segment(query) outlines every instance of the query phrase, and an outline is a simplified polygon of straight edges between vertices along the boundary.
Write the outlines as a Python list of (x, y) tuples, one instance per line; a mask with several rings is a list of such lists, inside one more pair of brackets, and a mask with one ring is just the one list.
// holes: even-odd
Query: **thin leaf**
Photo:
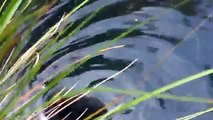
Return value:
[(164, 87), (158, 89), (154, 91), (149, 94), (147, 94), (138, 98), (134, 100), (118, 106), (114, 108), (106, 114), (99, 118), (97, 119), (99, 120), (103, 120), (107, 118), (107, 117), (112, 115), (118, 112), (120, 112), (136, 105), (144, 101), (153, 97), (169, 90), (179, 86), (187, 83), (200, 78), (208, 75), (213, 73), (213, 69), (210, 69), (199, 73), (185, 78), (177, 81), (178, 82), (175, 82)]
[(208, 113), (213, 111), (213, 108), (209, 108), (209, 109), (195, 113), (184, 117), (179, 118), (176, 120), (190, 120), (196, 118), (200, 116)]
[(17, 10), (20, 5), (22, 1), (23, 0), (11, 0), (7, 7), (6, 8), (6, 9), (0, 18), (0, 35), (4, 29), (10, 21), (13, 16)]

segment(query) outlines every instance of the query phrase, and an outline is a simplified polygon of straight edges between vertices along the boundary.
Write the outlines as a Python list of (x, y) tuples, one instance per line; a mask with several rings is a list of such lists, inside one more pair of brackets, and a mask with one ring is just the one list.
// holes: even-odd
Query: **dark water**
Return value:
[[(209, 68), (213, 65), (213, 46), (213, 18), (205, 19), (209, 16), (213, 14), (212, 0), (189, 0), (189, 2), (177, 7), (178, 4), (183, 0), (98, 0), (93, 0), (73, 15), (69, 21), (75, 21), (74, 27), (69, 30), (71, 31), (91, 13), (98, 9), (101, 6), (106, 6), (93, 20), (76, 35), (69, 40), (43, 67), (41, 73), (36, 77), (40, 82), (46, 78), (52, 76), (57, 72), (76, 60), (88, 54), (92, 53), (104, 44), (139, 22), (143, 21), (152, 16), (157, 17), (157, 20), (139, 28), (114, 45), (126, 45), (124, 48), (116, 49), (109, 51), (90, 60), (79, 68), (80, 69), (66, 77), (58, 86), (58, 88), (67, 87), (69, 88), (78, 81), (80, 81), (75, 89), (84, 88), (93, 85), (112, 75), (126, 66), (132, 61), (137, 58), (139, 59), (137, 63), (126, 71), (112, 80), (104, 84), (106, 86), (123, 89), (132, 89), (151, 91), (188, 76)], [(172, 120), (199, 111), (207, 109), (210, 105), (202, 103), (181, 102), (173, 100), (153, 98), (142, 103), (123, 113), (118, 114), (113, 117), (114, 120), (121, 120), (125, 119), (130, 120)], [(210, 98), (213, 96), (212, 80), (209, 76), (195, 81), (191, 82), (171, 90), (166, 93), (177, 95)], [(34, 30), (34, 34), (39, 37), (48, 27), (52, 25), (66, 12), (73, 8), (77, 4), (72, 1), (63, 0), (57, 7), (50, 11), (43, 23)], [(122, 94), (104, 93), (91, 93), (91, 96), (95, 96), (102, 100), (105, 104), (123, 95)], [(213, 116), (212, 112), (196, 119), (200, 120), (211, 119)], [(129, 100), (133, 100), (136, 96), (127, 96), (121, 103)], [(168, 57), (167, 54), (172, 48), (174, 50)], [(201, 23), (202, 26), (198, 29), (194, 29)], [(164, 60), (161, 64), (162, 58)]]

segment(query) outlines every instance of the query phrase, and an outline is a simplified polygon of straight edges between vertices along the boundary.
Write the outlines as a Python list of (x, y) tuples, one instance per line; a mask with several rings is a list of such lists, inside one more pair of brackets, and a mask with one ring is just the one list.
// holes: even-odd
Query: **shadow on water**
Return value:
[[(120, 49), (116, 49), (95, 57), (88, 61), (73, 73), (67, 76), (57, 87), (70, 87), (78, 81), (80, 81), (76, 88), (77, 89), (93, 86), (128, 65), (134, 59), (139, 58), (139, 61), (132, 67), (121, 75), (107, 82), (106, 86), (124, 89), (135, 89), (151, 91), (187, 76), (194, 74), (203, 70), (205, 65), (213, 66), (213, 57), (211, 52), (213, 52), (212, 41), (212, 35), (213, 27), (209, 27), (213, 24), (212, 20), (208, 20), (203, 26), (186, 40), (184, 37), (198, 25), (200, 21), (204, 20), (213, 10), (208, 0), (202, 1), (196, 0), (192, 0), (174, 9), (170, 9), (182, 1), (178, 0), (95, 0), (91, 0), (87, 5), (78, 11), (71, 17), (69, 23), (74, 22), (73, 26), (69, 29), (69, 33), (101, 5), (106, 7), (78, 33), (73, 37), (61, 48), (43, 65), (39, 75), (37, 77), (37, 81), (43, 81), (46, 77), (51, 76), (58, 71), (64, 68), (69, 64), (82, 57), (93, 52), (106, 42), (111, 40), (132, 26), (152, 16), (157, 16), (157, 20), (147, 25), (141, 27), (136, 30), (114, 45), (125, 45), (125, 47)], [(154, 119), (169, 120), (205, 109), (209, 106), (206, 104), (181, 102), (159, 98), (153, 99), (146, 101), (131, 109), (121, 114), (114, 116), (113, 119), (152, 120)], [(69, 11), (75, 6), (81, 2), (77, 0), (77, 2), (69, 1), (61, 1), (43, 18), (44, 20), (33, 30), (33, 35), (38, 37), (31, 38), (31, 42), (26, 46), (30, 46), (43, 35), (45, 31), (59, 20), (63, 14)], [(179, 87), (169, 91), (169, 93), (177, 95), (201, 97), (209, 97), (213, 96), (212, 92), (212, 86), (208, 85), (209, 81), (208, 77)], [(106, 104), (116, 98), (119, 94), (107, 93), (92, 93), (92, 95), (98, 97)], [(157, 68), (156, 65), (164, 58), (166, 53), (178, 45), (177, 49), (171, 54), (161, 66)], [(208, 119), (213, 116), (211, 113), (200, 118), (201, 119)], [(138, 96), (128, 96), (128, 98), (120, 103), (133, 99)], [(183, 42), (182, 45), (178, 43)]]

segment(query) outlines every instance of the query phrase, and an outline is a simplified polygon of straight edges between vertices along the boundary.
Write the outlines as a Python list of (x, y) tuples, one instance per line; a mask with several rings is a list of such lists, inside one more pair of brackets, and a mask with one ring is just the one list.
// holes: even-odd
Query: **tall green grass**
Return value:
[[(88, 17), (71, 32), (61, 39), (61, 36), (67, 33), (69, 28), (72, 27), (72, 23), (67, 24), (68, 19), (78, 10), (87, 4), (90, 0), (85, 0), (74, 8), (68, 13), (63, 15), (60, 20), (47, 31), (40, 39), (24, 52), (23, 52), (26, 42), (29, 42), (30, 38), (35, 36), (31, 34), (33, 26), (37, 25), (43, 15), (59, 1), (55, 0), (50, 3), (45, 4), (39, 8), (32, 10), (31, 7), (37, 4), (31, 0), (4, 0), (3, 4), (0, 7), (1, 16), (0, 17), (0, 89), (0, 119), (15, 119), (18, 115), (21, 119), (32, 118), (35, 112), (40, 112), (52, 102), (65, 96), (62, 94), (57, 95), (49, 101), (44, 102), (42, 105), (34, 109), (29, 109), (32, 104), (33, 104), (56, 85), (69, 74), (75, 71), (78, 67), (92, 58), (104, 52), (116, 42), (120, 40), (136, 29), (147, 24), (148, 24), (157, 19), (155, 16), (152, 17), (130, 28), (125, 32), (105, 44), (96, 51), (67, 66), (64, 70), (58, 71), (54, 77), (44, 80), (49, 84), (42, 89), (44, 83), (38, 83), (37, 87), (40, 91), (31, 97), (27, 96), (25, 92), (29, 85), (38, 73), (41, 67), (47, 60), (53, 56), (54, 52), (60, 48), (65, 42), (76, 34), (96, 16), (104, 7), (104, 6), (98, 9)], [(103, 116), (96, 119), (104, 119), (107, 117), (127, 109), (153, 97), (158, 97), (182, 101), (213, 103), (209, 99), (179, 96), (177, 96), (166, 94), (160, 94), (166, 91), (192, 81), (196, 79), (213, 73), (212, 69), (188, 77), (166, 86), (158, 89), (152, 92), (144, 92), (138, 91), (139, 98), (116, 107)], [(82, 95), (72, 102), (73, 103), (82, 97), (94, 91), (104, 92), (121, 92), (125, 94), (132, 95), (137, 92), (132, 92), (129, 90), (118, 90), (114, 88), (108, 88), (100, 87), (100, 85), (112, 78), (120, 74), (138, 60), (136, 60), (122, 70), (106, 79), (101, 83), (89, 89), (85, 89), (77, 91), (70, 91), (66, 96), (74, 96), (80, 94)], [(184, 4), (189, 0), (185, 0), (176, 6), (176, 7)], [(47, 49), (53, 46), (55, 46), (54, 50)], [(59, 29), (62, 25), (63, 29)], [(65, 26), (61, 24), (66, 24)]]

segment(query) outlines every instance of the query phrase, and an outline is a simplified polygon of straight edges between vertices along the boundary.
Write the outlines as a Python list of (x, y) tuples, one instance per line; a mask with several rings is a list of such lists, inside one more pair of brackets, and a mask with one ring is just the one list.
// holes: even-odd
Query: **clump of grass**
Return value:
[[(59, 31), (59, 27), (61, 27), (61, 24), (66, 22), (70, 16), (87, 3), (90, 0), (85, 0), (68, 13), (66, 14), (41, 37), (38, 41), (25, 51), (23, 53), (24, 46), (31, 36), (32, 27), (36, 25), (39, 21), (39, 20), (57, 1), (43, 5), (42, 7), (32, 11), (28, 8), (31, 4), (32, 1), (21, 1), (23, 0), (16, 1), (10, 0), (12, 1), (3, 1), (7, 4), (2, 4), (1, 8), (2, 12), (1, 19), (2, 21), (0, 34), (1, 40), (1, 46), (0, 48), (2, 52), (0, 56), (0, 61), (2, 66), (1, 73), (0, 87), (2, 91), (0, 95), (1, 95), (1, 102), (0, 119), (12, 119), (18, 116), (21, 117), (26, 117), (25, 112), (30, 106), (32, 104), (56, 85), (65, 77), (70, 73), (74, 71), (81, 65), (93, 57), (106, 51), (110, 49), (109, 47), (115, 42), (119, 40), (138, 27), (136, 26), (117, 37), (107, 44), (102, 47), (91, 55), (88, 55), (70, 65), (65, 69), (59, 72), (52, 78), (47, 79), (48, 85), (42, 88), (44, 83), (40, 83), (35, 87), (26, 93), (26, 89), (38, 73), (43, 63), (49, 59), (57, 49), (59, 49), (68, 39), (74, 35), (94, 17), (102, 8), (93, 13), (87, 18), (76, 28), (69, 34), (58, 41), (61, 36), (73, 25), (71, 24), (64, 28)], [(49, 50), (47, 49), (53, 45), (56, 46), (54, 50)], [(35, 94), (36, 95), (31, 96), (35, 90), (41, 90)], [(84, 93), (81, 97), (82, 97), (91, 92), (91, 90)], [(38, 111), (30, 110), (31, 114), (34, 114), (34, 112), (38, 112), (39, 109), (36, 110)], [(46, 103), (39, 108), (47, 107)], [(25, 27), (24, 23), (28, 23)], [(23, 27), (25, 29), (19, 29)], [(74, 101), (76, 101), (81, 98), (79, 98)], [(41, 54), (43, 56), (40, 58)], [(19, 103), (23, 103), (22, 105)]]
[[(64, 33), (68, 32), (68, 28), (72, 27), (72, 23), (67, 23), (68, 19), (79, 9), (89, 2), (89, 0), (85, 0), (70, 11), (62, 16), (60, 20), (54, 25), (35, 43), (25, 51), (24, 51), (26, 43), (33, 37), (31, 33), (34, 26), (36, 26), (44, 14), (55, 5), (58, 1), (54, 0), (34, 9), (30, 9), (38, 3), (35, 3), (31, 0), (4, 0), (3, 4), (0, 7), (0, 69), (0, 119), (13, 119), (17, 117), (21, 119), (32, 119), (38, 112), (42, 112), (48, 105), (64, 97), (72, 97), (78, 95), (76, 99), (72, 101), (68, 104), (72, 104), (91, 92), (96, 91), (121, 92), (132, 95), (131, 90), (121, 91), (114, 88), (107, 88), (100, 87), (100, 85), (112, 78), (120, 74), (127, 69), (137, 61), (137, 59), (117, 73), (111, 76), (102, 82), (91, 88), (78, 91), (68, 91), (66, 95), (64, 94), (63, 90), (48, 101), (44, 102), (39, 106), (33, 109), (29, 109), (32, 105), (50, 90), (54, 88), (58, 83), (70, 73), (75, 71), (80, 66), (90, 59), (109, 50), (124, 47), (122, 46), (118, 46), (110, 47), (116, 42), (120, 40), (139, 27), (148, 24), (157, 18), (154, 16), (139, 24), (128, 29), (128, 30), (102, 46), (101, 48), (69, 65), (64, 70), (58, 71), (55, 76), (46, 79), (44, 83), (39, 83), (29, 90), (27, 90), (29, 85), (37, 75), (42, 66), (66, 41), (77, 33), (95, 17), (97, 13), (103, 9), (104, 7), (98, 9), (88, 17), (71, 32), (65, 36), (61, 37)], [(103, 116), (96, 119), (104, 119), (107, 117), (129, 108), (137, 104), (153, 97), (158, 97), (183, 101), (187, 101), (211, 103), (211, 101), (207, 99), (192, 98), (168, 95), (169, 94), (160, 94), (166, 91), (196, 79), (213, 73), (213, 69), (211, 69), (186, 78), (164, 87), (158, 89), (152, 92), (137, 93), (142, 96), (134, 100), (116, 107)], [(54, 45), (55, 49), (47, 49)], [(95, 113), (85, 119), (90, 119)], [(51, 115), (57, 114), (58, 110)], [(49, 83), (45, 86), (44, 86), (47, 82)]]

